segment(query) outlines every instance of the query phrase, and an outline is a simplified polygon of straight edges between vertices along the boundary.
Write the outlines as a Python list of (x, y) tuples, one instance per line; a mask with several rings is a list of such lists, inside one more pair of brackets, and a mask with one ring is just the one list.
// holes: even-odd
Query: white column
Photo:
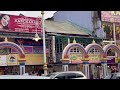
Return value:
[(115, 27), (115, 23), (113, 23), (113, 38), (115, 42), (115, 46), (116, 44), (116, 38)]
[(118, 61), (118, 70), (120, 73), (120, 61)]
[(86, 77), (89, 79), (89, 63), (87, 62), (83, 62), (83, 71)]
[(70, 44), (70, 38), (68, 36), (68, 44)]
[(91, 66), (92, 72), (93, 76), (95, 72), (95, 64), (92, 64)]
[(63, 70), (64, 71), (68, 71), (68, 65), (64, 65), (62, 66)]
[(20, 75), (26, 74), (25, 73), (25, 62), (20, 62)]
[(102, 62), (101, 61), (102, 67), (103, 79), (106, 75), (107, 77), (108, 72), (107, 69), (107, 62)]
[(53, 60), (54, 64), (56, 62), (56, 58), (55, 45), (55, 36), (52, 36), (52, 52)]

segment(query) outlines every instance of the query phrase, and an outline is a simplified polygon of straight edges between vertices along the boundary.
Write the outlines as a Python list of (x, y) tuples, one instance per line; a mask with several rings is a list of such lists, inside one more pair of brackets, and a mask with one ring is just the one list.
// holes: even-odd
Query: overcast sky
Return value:
[[(15, 15), (19, 15), (20, 13), (26, 16), (35, 17), (41, 16), (41, 11), (0, 11), (0, 13), (5, 14)], [(53, 14), (57, 11), (45, 11), (44, 19), (45, 17), (45, 19), (53, 16)]]

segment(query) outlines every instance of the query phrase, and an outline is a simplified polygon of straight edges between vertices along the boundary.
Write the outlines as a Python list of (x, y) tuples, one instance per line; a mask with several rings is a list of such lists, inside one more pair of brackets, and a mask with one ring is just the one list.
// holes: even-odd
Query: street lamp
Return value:
[(36, 33), (34, 38), (32, 39), (35, 40), (36, 42), (41, 39), (38, 34), (37, 32), (37, 28), (39, 23), (38, 24), (38, 19), (36, 22)]
[(41, 39), (38, 35), (37, 33), (36, 33), (34, 38), (32, 39), (35, 40), (36, 42)]
[(43, 66), (44, 70), (44, 75), (47, 75), (47, 68), (46, 55), (46, 46), (45, 39), (45, 35), (44, 22), (44, 11), (41, 11), (42, 19), (42, 25), (43, 37), (43, 46), (44, 58), (44, 68)]

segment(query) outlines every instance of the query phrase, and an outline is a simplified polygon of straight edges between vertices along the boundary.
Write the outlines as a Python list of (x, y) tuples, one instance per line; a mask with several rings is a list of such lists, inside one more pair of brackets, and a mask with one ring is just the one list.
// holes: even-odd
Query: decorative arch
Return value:
[(67, 56), (69, 52), (72, 48), (77, 47), (79, 48), (81, 52), (84, 56), (84, 58), (87, 54), (84, 48), (81, 44), (77, 43), (71, 43), (67, 45), (64, 49), (62, 55), (62, 59), (64, 59), (66, 54)]
[(99, 44), (93, 43), (95, 44), (90, 44), (85, 47), (85, 48), (87, 55), (89, 51), (93, 48), (98, 49), (100, 53), (101, 56), (104, 56), (104, 51), (102, 47), (102, 46), (99, 45)]
[(18, 45), (12, 42), (0, 42), (0, 48), (12, 48), (16, 49), (20, 57), (21, 58), (25, 58), (25, 54), (22, 48)]
[(120, 50), (116, 45), (112, 44), (107, 44), (109, 45), (105, 45), (103, 49), (105, 53), (106, 56), (109, 49), (114, 49), (117, 53), (117, 54), (120, 59)]

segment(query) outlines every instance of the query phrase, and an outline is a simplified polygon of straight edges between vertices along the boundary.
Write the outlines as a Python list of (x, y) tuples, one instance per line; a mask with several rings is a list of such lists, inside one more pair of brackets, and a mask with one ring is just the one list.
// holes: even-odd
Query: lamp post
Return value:
[(44, 23), (44, 11), (41, 11), (42, 19), (42, 25), (43, 37), (43, 46), (44, 58), (44, 68), (43, 66), (44, 71), (44, 75), (47, 75), (47, 68), (46, 55), (46, 49), (45, 36)]

